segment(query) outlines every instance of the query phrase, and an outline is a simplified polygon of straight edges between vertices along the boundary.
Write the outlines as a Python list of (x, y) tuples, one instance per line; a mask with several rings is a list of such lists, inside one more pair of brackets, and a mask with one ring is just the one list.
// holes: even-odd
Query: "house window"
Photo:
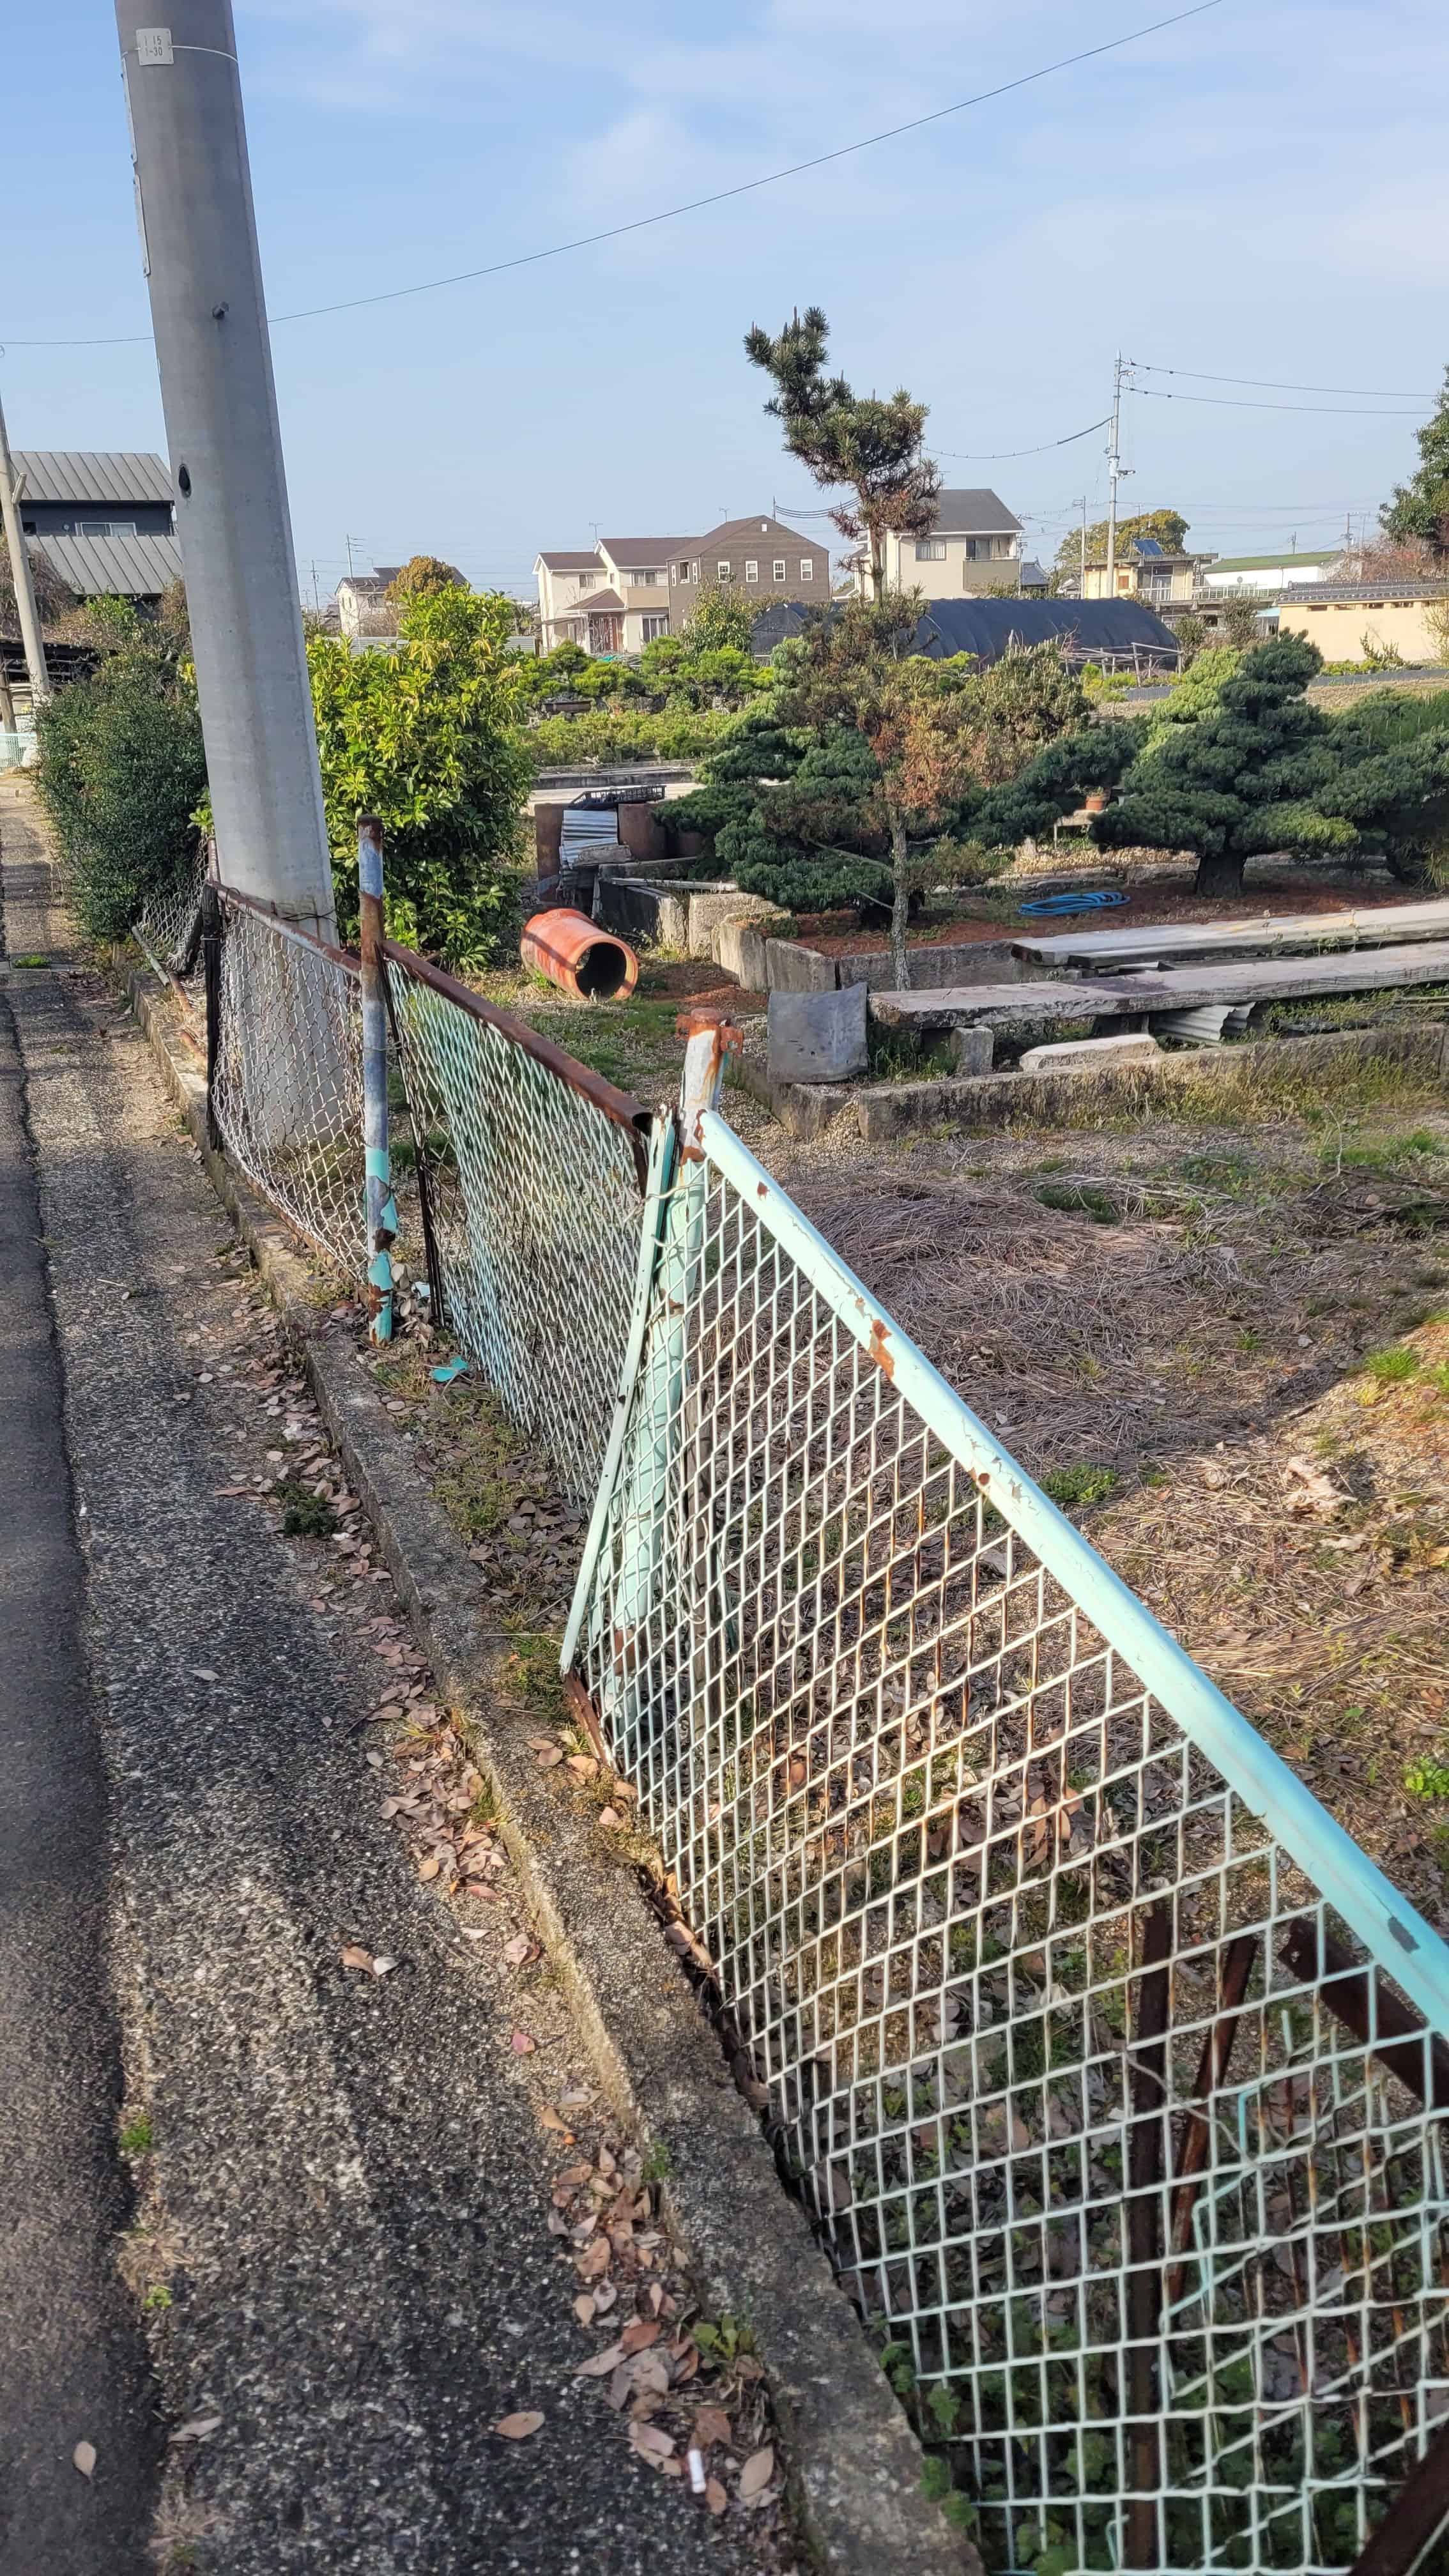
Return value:
[(812, 560), (808, 558), (801, 558), (800, 563), (800, 578), (802, 582), (807, 582), (813, 579), (814, 566)]
[(658, 567), (636, 568), (636, 569), (625, 577), (635, 586), (661, 586), (664, 578), (662, 569)]
[(786, 578), (786, 563), (784, 559), (775, 559), (772, 564), (772, 577), (775, 584), (783, 584)]
[(966, 537), (964, 550), (966, 562), (974, 562), (982, 559), (989, 542), (975, 537)]
[(996, 537), (991, 540), (991, 557), (995, 560), (1008, 560), (1011, 555), (1011, 541), (1009, 537)]
[(727, 582), (732, 578), (732, 567), (730, 561), (717, 561), (717, 580), (722, 583)]
[(96, 538), (121, 537), (134, 537), (136, 533), (135, 523), (91, 520), (77, 522), (77, 533), (82, 536)]
[(667, 614), (644, 614), (641, 618), (641, 633), (643, 643), (647, 644), (669, 634), (669, 620)]
[(759, 569), (758, 560), (748, 559), (745, 564), (745, 579), (747, 584), (758, 584), (759, 576)]
[(691, 578), (691, 565), (686, 561), (679, 564), (677, 568), (677, 578), (680, 583), (687, 584)]
[(944, 561), (947, 556), (947, 546), (943, 539), (928, 539), (915, 543), (915, 560), (920, 561)]

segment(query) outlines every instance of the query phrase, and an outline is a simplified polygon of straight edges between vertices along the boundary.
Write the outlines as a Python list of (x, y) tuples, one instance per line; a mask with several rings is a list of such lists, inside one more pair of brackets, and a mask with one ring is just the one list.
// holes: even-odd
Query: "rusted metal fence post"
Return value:
[(384, 951), (383, 884), (383, 828), (375, 817), (360, 817), (358, 828), (363, 1096), (367, 1238), (367, 1274), (371, 1338), (378, 1342), (391, 1341), (393, 1320), (393, 1277), (389, 1251), (399, 1228), (391, 1182), (388, 1134), (386, 969)]

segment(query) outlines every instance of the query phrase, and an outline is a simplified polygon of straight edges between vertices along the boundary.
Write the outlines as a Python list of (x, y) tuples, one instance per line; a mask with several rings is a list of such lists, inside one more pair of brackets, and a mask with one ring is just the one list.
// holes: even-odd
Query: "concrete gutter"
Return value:
[(617, 2116), (667, 2164), (666, 2211), (707, 2309), (753, 2326), (791, 2462), (794, 2499), (818, 2566), (834, 2576), (876, 2576), (906, 2566), (913, 2576), (982, 2576), (978, 2555), (921, 2493), (922, 2453), (798, 2205), (782, 2187), (761, 2128), (736, 2089), (718, 2043), (627, 1862), (614, 1852), (590, 1810), (538, 1771), (526, 1738), (538, 1721), (510, 1702), (505, 1667), (513, 1639), (488, 1627), (489, 1603), (481, 1575), (420, 1477), (347, 1333), (320, 1324), (309, 1272), (287, 1227), (207, 1145), (204, 1079), (158, 979), (144, 968), (128, 973), (128, 996), (215, 1187), (274, 1297), (445, 1699), (468, 1715), (475, 1757), (498, 1797), (502, 1830), (540, 1938), (564, 1986), (599, 2083)]

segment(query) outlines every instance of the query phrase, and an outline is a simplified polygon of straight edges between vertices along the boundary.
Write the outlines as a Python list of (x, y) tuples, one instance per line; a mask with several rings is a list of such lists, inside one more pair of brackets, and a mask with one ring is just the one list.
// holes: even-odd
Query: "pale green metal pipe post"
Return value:
[(358, 824), (363, 1099), (370, 1338), (377, 1342), (391, 1341), (393, 1323), (393, 1276), (389, 1250), (398, 1233), (398, 1217), (391, 1182), (388, 1128), (387, 1051), (383, 897), (383, 827), (375, 817), (361, 817)]

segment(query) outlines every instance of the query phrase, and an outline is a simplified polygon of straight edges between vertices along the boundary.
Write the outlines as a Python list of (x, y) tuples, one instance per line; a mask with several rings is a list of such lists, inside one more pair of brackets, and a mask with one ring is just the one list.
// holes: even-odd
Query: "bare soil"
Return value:
[[(1128, 928), (1152, 925), (1178, 925), (1280, 909), (1314, 915), (1381, 907), (1423, 898), (1399, 886), (1370, 883), (1357, 887), (1306, 883), (1298, 872), (1285, 871), (1280, 880), (1256, 878), (1238, 905), (1170, 886), (1148, 886), (1126, 891), (1126, 901), (1103, 913), (1099, 925), (1072, 918), (1054, 922), (1022, 913), (1022, 903), (1031, 897), (1023, 883), (944, 904), (923, 914), (908, 931), (908, 946), (963, 944), (1083, 927)], [(853, 912), (795, 916), (795, 928), (803, 943), (832, 955), (885, 955), (889, 943), (880, 927), (862, 927)], [(1065, 853), (1063, 871), (1081, 872), (1084, 886), (1110, 877), (1111, 859), (1104, 859), (1097, 877), (1090, 868), (1073, 869), (1073, 853)]]

